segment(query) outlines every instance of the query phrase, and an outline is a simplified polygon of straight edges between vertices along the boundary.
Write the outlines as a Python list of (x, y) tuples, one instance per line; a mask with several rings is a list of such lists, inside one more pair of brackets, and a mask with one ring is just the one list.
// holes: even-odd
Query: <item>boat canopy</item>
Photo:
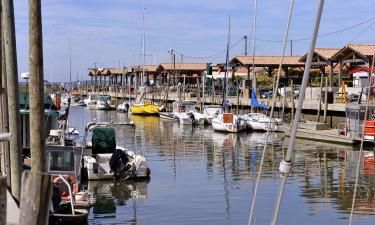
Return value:
[(99, 154), (112, 153), (114, 152), (116, 148), (115, 129), (112, 127), (98, 127), (93, 130), (92, 141), (92, 154)]
[(97, 98), (97, 100), (104, 101), (110, 100), (111, 97), (108, 95), (98, 95)]
[[(29, 94), (26, 92), (20, 92), (19, 95), (19, 101), (20, 109), (29, 109)], [(56, 106), (54, 101), (53, 101), (48, 93), (44, 93), (44, 109), (57, 110), (59, 109)]]
[(250, 103), (252, 107), (263, 109), (268, 109), (268, 106), (264, 104), (259, 103), (257, 100), (256, 95), (254, 91), (252, 91), (251, 96), (251, 101)]

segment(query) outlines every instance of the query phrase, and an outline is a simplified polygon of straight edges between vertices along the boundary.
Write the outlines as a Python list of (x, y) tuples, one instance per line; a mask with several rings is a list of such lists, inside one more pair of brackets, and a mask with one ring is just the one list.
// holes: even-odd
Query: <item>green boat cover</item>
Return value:
[(98, 127), (100, 128), (96, 128), (93, 130), (92, 141), (92, 154), (97, 154), (112, 153), (114, 152), (116, 148), (115, 129), (112, 127)]
[[(29, 94), (26, 92), (20, 92), (19, 95), (19, 99), (20, 109), (29, 109)], [(44, 93), (44, 109), (58, 110), (54, 102), (51, 98), (49, 94), (48, 93)]]

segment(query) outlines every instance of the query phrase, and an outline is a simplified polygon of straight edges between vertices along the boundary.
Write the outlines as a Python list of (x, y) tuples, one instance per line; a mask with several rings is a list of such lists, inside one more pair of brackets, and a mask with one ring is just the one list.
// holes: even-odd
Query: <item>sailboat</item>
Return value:
[(246, 121), (247, 130), (248, 129), (256, 131), (267, 131), (271, 127), (270, 131), (280, 131), (281, 129), (282, 122), (280, 119), (272, 118), (272, 119), (266, 115), (262, 113), (258, 113), (254, 112), (254, 108), (263, 109), (267, 110), (269, 107), (266, 105), (258, 102), (256, 95), (256, 85), (255, 62), (255, 52), (256, 30), (256, 13), (254, 13), (253, 28), (252, 41), (253, 45), (252, 54), (252, 69), (253, 77), (251, 97), (251, 112), (241, 116), (242, 119)]
[[(139, 98), (136, 99), (136, 103), (134, 103), (130, 105), (130, 109), (132, 114), (153, 115), (157, 114), (158, 113), (159, 105), (158, 105), (154, 103), (150, 100), (145, 100), (145, 95), (147, 91), (147, 86), (145, 86)], [(144, 78), (145, 72), (145, 59), (146, 55), (145, 48), (145, 18), (146, 8), (144, 8), (143, 18), (142, 35), (142, 40), (143, 56), (142, 75)], [(142, 78), (141, 81), (143, 80)]]
[(217, 117), (212, 119), (212, 126), (215, 131), (230, 132), (236, 133), (245, 129), (246, 125), (245, 121), (233, 113), (229, 112), (224, 112), (229, 108), (230, 104), (226, 99), (227, 91), (226, 82), (227, 84), (227, 72), (229, 65), (229, 59), (230, 37), (230, 18), (229, 16), (228, 37), (227, 45), (226, 58), (226, 66), (224, 76), (224, 83), (222, 101), (222, 108), (220, 112), (218, 113)]

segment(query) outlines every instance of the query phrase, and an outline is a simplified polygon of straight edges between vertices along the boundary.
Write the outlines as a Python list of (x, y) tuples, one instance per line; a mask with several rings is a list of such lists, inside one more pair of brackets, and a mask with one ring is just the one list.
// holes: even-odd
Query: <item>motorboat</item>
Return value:
[(82, 144), (83, 154), (83, 163), (82, 167), (84, 176), (89, 180), (95, 180), (116, 179), (120, 180), (135, 179), (147, 179), (150, 175), (150, 170), (147, 166), (147, 162), (145, 157), (116, 144), (116, 137), (115, 128), (135, 127), (134, 122), (117, 123), (98, 122), (94, 121), (88, 123), (85, 129), (85, 133)]
[(115, 109), (115, 107), (111, 102), (111, 97), (108, 95), (98, 95), (97, 97), (96, 104), (92, 104), (87, 106), (91, 109), (100, 110), (111, 110)]
[(171, 112), (159, 112), (159, 117), (162, 119), (177, 121), (179, 121), (179, 119), (177, 115), (175, 113)]
[(213, 105), (211, 106), (205, 106), (203, 110), (203, 114), (204, 114), (206, 118), (206, 122), (209, 124), (212, 124), (212, 119), (216, 117), (220, 114), (222, 110), (221, 106), (217, 106)]
[(227, 132), (236, 133), (245, 130), (246, 126), (246, 122), (243, 119), (232, 113), (220, 113), (218, 116), (212, 119), (212, 126), (215, 131)]
[(175, 110), (174, 113), (179, 119), (180, 124), (187, 125), (203, 125), (205, 122), (206, 118), (203, 114), (196, 111), (195, 108), (195, 103), (190, 101), (175, 101), (173, 106)]
[(120, 112), (126, 113), (130, 112), (130, 105), (132, 105), (128, 102), (124, 102), (120, 104), (119, 104), (116, 109), (119, 113)]
[(281, 131), (282, 120), (277, 118), (272, 119), (268, 116), (262, 113), (247, 113), (249, 114), (242, 115), (241, 118), (246, 121), (247, 127), (247, 129), (257, 131), (266, 131), (269, 129), (274, 132)]
[(88, 108), (90, 105), (95, 105), (97, 100), (97, 95), (95, 94), (89, 94), (87, 98), (83, 100), (85, 101), (84, 102)]

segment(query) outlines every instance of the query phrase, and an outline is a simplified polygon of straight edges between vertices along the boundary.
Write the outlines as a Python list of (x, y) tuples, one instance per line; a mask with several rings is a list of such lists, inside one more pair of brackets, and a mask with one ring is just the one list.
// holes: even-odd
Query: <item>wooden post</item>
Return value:
[(325, 83), (325, 92), (324, 105), (324, 109), (323, 122), (326, 123), (327, 121), (326, 122), (327, 118), (328, 104), (328, 79), (326, 76)]
[(1, 176), (0, 177), (0, 225), (6, 225), (7, 219), (6, 221), (7, 209), (7, 189), (6, 178)]
[(14, 198), (19, 199), (20, 195), (21, 173), (22, 169), (21, 160), (21, 131), (20, 126), (21, 122), (20, 118), (19, 97), (18, 74), (17, 64), (16, 43), (14, 16), (13, 0), (2, 0), (3, 14), (2, 16), (3, 20), (3, 26), (5, 49), (6, 72), (7, 80), (8, 109), (9, 128), (9, 132), (12, 133), (12, 138), (10, 142), (10, 150), (11, 184), (11, 192)]
[[(4, 130), (2, 131), (7, 132), (9, 132), (8, 112), (7, 107), (7, 85), (5, 57), (5, 53), (4, 48), (5, 50), (4, 37), (3, 39), (4, 33), (2, 28), (1, 37), (2, 41), (1, 42), (1, 54), (2, 58), (1, 63), (1, 72), (2, 82), (1, 91), (2, 95), (0, 108), (1, 106), (1, 113), (0, 113), (2, 117), (0, 118), (3, 122)], [(9, 142), (2, 142), (0, 146), (2, 146), (4, 157), (4, 171), (6, 175), (7, 173), (7, 184), (10, 188), (11, 183), (10, 176), (10, 157), (9, 146)], [(1, 22), (2, 20), (2, 15), (1, 17)], [(0, 23), (1, 25), (2, 27), (2, 23)], [(1, 16), (2, 12), (1, 10)]]
[(285, 87), (284, 88), (283, 102), (282, 105), (282, 118), (281, 116), (282, 122), (284, 122), (285, 107), (286, 102), (286, 98)]
[(24, 172), (22, 176), (22, 189), (20, 205), (20, 225), (31, 225), (48, 224), (50, 202), (51, 196), (51, 177), (49, 174), (32, 172)]
[(237, 105), (236, 103), (237, 107), (236, 105), (236, 112), (238, 116), (239, 113), (239, 83), (237, 78)]
[(291, 124), (293, 121), (295, 108), (295, 104), (294, 97), (295, 99), (294, 92), (294, 84), (292, 79), (291, 82), (291, 102), (292, 106), (291, 113)]
[(322, 95), (323, 81), (323, 74), (321, 74), (320, 85), (320, 89), (318, 90), (320, 90), (318, 102), (319, 106), (318, 104), (317, 117), (317, 122), (320, 122), (320, 118), (321, 106)]
[(29, 58), (30, 80), (29, 95), (30, 93), (30, 144), (32, 164), (31, 168), (33, 172), (45, 172), (46, 168), (45, 161), (46, 163), (45, 154), (45, 142), (44, 127), (40, 125), (44, 123), (44, 98), (43, 85), (44, 81), (43, 68), (43, 53), (42, 30), (41, 5), (40, 0), (29, 0)]

